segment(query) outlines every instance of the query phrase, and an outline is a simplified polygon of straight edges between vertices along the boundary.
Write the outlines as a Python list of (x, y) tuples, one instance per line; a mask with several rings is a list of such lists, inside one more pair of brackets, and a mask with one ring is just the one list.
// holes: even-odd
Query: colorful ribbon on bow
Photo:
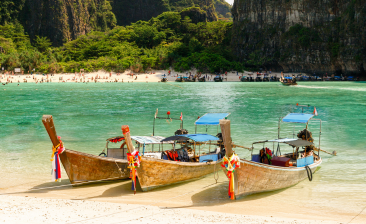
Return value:
[(51, 175), (52, 173), (52, 180), (56, 182), (57, 181), (61, 182), (61, 170), (59, 154), (61, 154), (64, 150), (65, 149), (61, 140), (61, 138), (59, 135), (58, 138), (60, 142), (57, 146), (53, 146), (52, 149), (51, 161), (52, 163), (52, 170)]
[(128, 168), (130, 168), (130, 177), (132, 180), (132, 189), (134, 192), (135, 195), (136, 193), (136, 182), (137, 172), (136, 167), (138, 167), (140, 166), (141, 158), (139, 154), (139, 151), (136, 150), (132, 153), (127, 153), (127, 157), (129, 165)]
[(228, 191), (229, 199), (230, 197), (233, 201), (235, 199), (234, 188), (234, 173), (236, 169), (240, 167), (240, 158), (235, 154), (233, 154), (229, 159), (225, 154), (225, 156), (221, 165), (224, 169), (225, 167), (227, 171), (227, 176), (229, 179), (229, 187)]

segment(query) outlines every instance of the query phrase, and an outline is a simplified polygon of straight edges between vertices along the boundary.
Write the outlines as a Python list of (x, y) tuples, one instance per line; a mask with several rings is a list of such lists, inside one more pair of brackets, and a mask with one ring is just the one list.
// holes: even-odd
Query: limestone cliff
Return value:
[(232, 43), (234, 51), (238, 58), (251, 64), (263, 64), (265, 69), (274, 69), (278, 71), (320, 73), (364, 74), (366, 65), (366, 0), (239, 0), (235, 0), (233, 7), (233, 26)]
[(35, 0), (26, 0), (22, 11), (20, 15), (20, 20), (32, 40), (36, 35), (48, 37), (55, 46), (59, 46), (68, 41), (76, 38), (93, 30), (99, 30), (103, 31), (116, 25), (116, 20), (109, 2), (105, 0)]

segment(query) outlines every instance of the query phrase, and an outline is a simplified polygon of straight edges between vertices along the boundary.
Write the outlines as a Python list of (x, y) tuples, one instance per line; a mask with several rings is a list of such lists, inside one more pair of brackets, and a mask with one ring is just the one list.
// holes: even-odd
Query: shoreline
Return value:
[[(169, 82), (174, 82), (177, 77), (184, 77), (196, 74), (196, 71), (181, 73), (182, 72), (171, 71), (171, 75), (168, 75), (170, 70), (158, 70), (147, 73), (134, 73), (127, 69), (124, 73), (120, 73), (101, 71), (86, 73), (67, 73), (45, 74), (24, 74), (26, 75), (17, 74), (13, 75), (9, 74), (0, 74), (0, 82), (4, 85), (12, 83), (46, 83), (50, 82), (57, 83), (86, 83), (90, 82), (97, 83), (108, 83), (113, 82), (120, 83), (147, 82), (145, 83), (155, 82), (160, 83), (165, 74)], [(232, 71), (220, 75), (224, 78), (223, 82), (241, 82), (241, 76), (257, 78), (258, 77), (263, 78), (263, 72), (260, 76), (253, 72), (247, 71), (241, 72)], [(206, 82), (214, 82), (216, 74), (202, 73), (203, 76), (207, 77)], [(282, 73), (274, 72), (267, 75), (270, 77), (275, 77), (279, 79)], [(303, 73), (284, 73), (284, 77), (301, 74)], [(323, 81), (331, 81), (329, 77), (323, 77), (330, 80), (320, 80)], [(356, 81), (364, 81), (362, 78)], [(348, 81), (346, 80), (337, 80), (340, 81)]]
[[(76, 83), (91, 82), (117, 82), (121, 83), (123, 82), (127, 83), (134, 82), (160, 82), (164, 75), (165, 74), (169, 82), (174, 82), (178, 76), (186, 76), (191, 74), (193, 75), (197, 73), (195, 70), (188, 72), (182, 73), (174, 71), (171, 71), (171, 75), (168, 75), (170, 70), (159, 70), (147, 73), (134, 73), (128, 70), (127, 69), (124, 73), (120, 73), (101, 71), (89, 73), (70, 73), (44, 74), (46, 75), (35, 73), (37, 74), (28, 74), (22, 75), (18, 74), (12, 75), (6, 74), (8, 75), (2, 74), (0, 76), (0, 82), (3, 83), (9, 82), (10, 83), (21, 83), (34, 82), (38, 83), (45, 82), (53, 82), (60, 83), (58, 82), (68, 83), (72, 82)], [(258, 76), (255, 73), (246, 71), (244, 72), (229, 71), (224, 77), (224, 82), (240, 82), (241, 76), (249, 76), (249, 74), (254, 77)], [(209, 78), (208, 82), (214, 82), (213, 79), (217, 74), (201, 73)], [(275, 76), (278, 78), (282, 75), (279, 73), (271, 73), (270, 76)]]

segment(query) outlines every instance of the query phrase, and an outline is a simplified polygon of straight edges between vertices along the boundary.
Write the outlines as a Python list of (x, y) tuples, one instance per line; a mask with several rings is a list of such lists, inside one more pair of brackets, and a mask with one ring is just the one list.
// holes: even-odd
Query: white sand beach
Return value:
[[(159, 70), (153, 71), (146, 73), (134, 73), (127, 69), (124, 73), (120, 73), (101, 71), (89, 73), (74, 73), (48, 74), (42, 74), (38, 73), (21, 75), (19, 74), (12, 75), (6, 74), (0, 74), (0, 82), (5, 83), (14, 83), (35, 82), (39, 83), (44, 82), (66, 82), (64, 83), (73, 82), (124, 82), (128, 83), (137, 82), (160, 82), (165, 74), (169, 82), (174, 81), (177, 77), (182, 76), (196, 75), (197, 71), (193, 70), (189, 72), (182, 73), (174, 71), (173, 70), (169, 76), (169, 70)], [(224, 82), (239, 82), (241, 77), (244, 76), (248, 77), (250, 74), (253, 78), (257, 77), (257, 73), (248, 71), (242, 72), (231, 71), (223, 74)], [(208, 77), (207, 81), (212, 81), (216, 74), (202, 73), (202, 75)], [(271, 73), (270, 76), (275, 76), (279, 77), (282, 75), (279, 73)]]
[(158, 206), (142, 205), (119, 203), (101, 202), (82, 200), (49, 199), (28, 197), (12, 196), (0, 196), (1, 209), (0, 210), (0, 222), (9, 223), (160, 223), (165, 224), (176, 223), (180, 224), (193, 223), (225, 223), (229, 224), (250, 223), (256, 224), (265, 223), (275, 223), (281, 224), (285, 223), (302, 224), (313, 224), (317, 223), (330, 224), (334, 224), (339, 222), (328, 221), (297, 219), (273, 217), (232, 214), (226, 213), (180, 208)]
[(230, 200), (225, 193), (228, 186), (228, 180), (221, 171), (216, 184), (212, 174), (204, 178), (158, 189), (143, 193), (139, 187), (135, 196), (131, 190), (131, 180), (127, 180), (89, 184), (76, 187), (72, 187), (67, 179), (63, 179), (62, 182), (51, 182), (44, 176), (37, 179), (24, 179), (23, 183), (15, 185), (10, 180), (2, 185), (0, 192), (0, 223), (145, 223), (251, 223), (312, 224), (325, 223), (329, 224), (344, 223), (365, 223), (366, 215), (360, 208), (362, 202), (346, 201), (343, 196), (347, 196), (347, 191), (335, 199), (332, 194), (326, 194), (330, 189), (320, 189), (316, 184), (310, 188), (306, 187), (308, 183), (304, 181), (293, 187), (278, 191), (251, 195), (235, 201)]

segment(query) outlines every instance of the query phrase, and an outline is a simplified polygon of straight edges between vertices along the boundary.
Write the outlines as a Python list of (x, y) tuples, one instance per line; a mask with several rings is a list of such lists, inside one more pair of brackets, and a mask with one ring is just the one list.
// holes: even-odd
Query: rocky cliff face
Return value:
[(232, 12), (234, 19), (232, 39), (233, 48), (239, 59), (254, 64), (263, 64), (266, 69), (273, 69), (278, 71), (295, 72), (321, 73), (364, 74), (366, 66), (366, 0), (240, 0), (235, 0)]
[(65, 42), (74, 39), (79, 36), (87, 33), (93, 30), (99, 30), (103, 31), (107, 29), (107, 27), (112, 27), (116, 25), (116, 20), (114, 15), (111, 11), (111, 7), (108, 1), (104, 0), (81, 0), (77, 1), (71, 0), (26, 0), (20, 16), (20, 19), (26, 31), (32, 39), (37, 35), (48, 37), (55, 46), (60, 46)]

